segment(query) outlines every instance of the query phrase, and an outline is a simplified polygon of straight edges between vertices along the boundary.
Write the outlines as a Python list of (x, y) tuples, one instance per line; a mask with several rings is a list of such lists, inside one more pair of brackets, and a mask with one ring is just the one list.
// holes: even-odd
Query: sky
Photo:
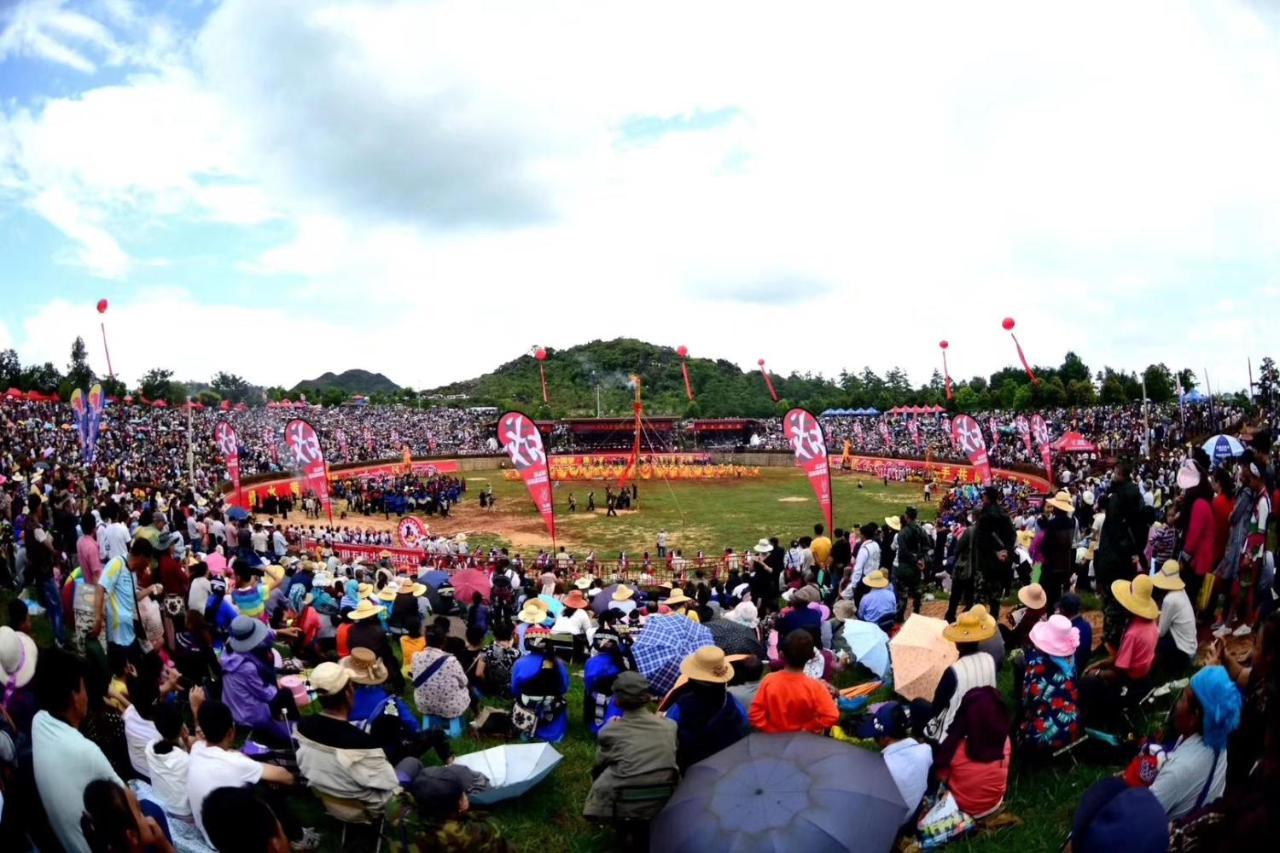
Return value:
[(940, 364), (939, 340), (946, 338), (953, 377), (987, 374), (1015, 360), (1000, 319), (1009, 315), (1032, 362), (1057, 365), (1069, 348), (1091, 365), (1139, 369), (1153, 362), (1208, 371), (1215, 387), (1243, 388), (1247, 361), (1270, 353), (1280, 309), (1280, 15), (1268, 1), (924, 4), (521, 0), (167, 0), (0, 0), (0, 347), (64, 367), (74, 335), (85, 336), (94, 369), (106, 373), (98, 320), (105, 320), (114, 370), (131, 382), (155, 366), (198, 381), (224, 369), (272, 386), (358, 366), (420, 389), (475, 376), (540, 345), (559, 347), (629, 335), (750, 367), (762, 356), (776, 373), (902, 368), (919, 384)]

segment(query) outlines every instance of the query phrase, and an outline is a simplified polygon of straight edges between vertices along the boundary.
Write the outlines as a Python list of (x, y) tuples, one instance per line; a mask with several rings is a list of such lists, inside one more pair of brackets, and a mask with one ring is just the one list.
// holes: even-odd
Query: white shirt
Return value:
[(907, 812), (903, 820), (913, 815), (920, 804), (926, 790), (932, 763), (932, 748), (909, 737), (889, 745), (881, 751), (882, 756), (907, 806)]
[(586, 635), (591, 627), (591, 621), (585, 609), (581, 608), (565, 609), (562, 616), (558, 617), (553, 624), (552, 633), (567, 633), (577, 635)]
[(187, 605), (189, 609), (203, 613), (207, 606), (208, 600), (212, 592), (211, 584), (207, 576), (202, 576), (192, 580), (189, 589)]
[(267, 533), (263, 530), (255, 530), (250, 537), (253, 550), (258, 553), (265, 553), (267, 549), (267, 544), (268, 538)]
[(1161, 637), (1171, 634), (1178, 650), (1194, 658), (1198, 648), (1195, 613), (1185, 590), (1169, 591), (1160, 606), (1159, 633)]
[(208, 842), (208, 836), (202, 824), (202, 811), (205, 798), (214, 790), (225, 787), (241, 787), (257, 783), (262, 777), (263, 765), (238, 752), (225, 750), (198, 740), (192, 747), (189, 758), (187, 784), (187, 796), (195, 822)]
[(191, 809), (187, 794), (188, 772), (190, 758), (187, 752), (176, 746), (163, 755), (157, 754), (154, 750), (159, 738), (148, 744), (145, 750), (148, 772), (153, 791), (166, 812), (177, 817), (187, 818), (191, 816)]
[(1213, 779), (1201, 804), (1212, 802), (1222, 796), (1225, 789), (1227, 765), (1227, 755), (1225, 749), (1220, 752), (1215, 769), (1213, 751), (1203, 741), (1200, 735), (1196, 734), (1180, 740), (1167, 760), (1158, 773), (1150, 789), (1163, 806), (1171, 820), (1179, 819), (1195, 809), (1212, 767)]
[(51, 827), (63, 847), (70, 853), (90, 853), (80, 825), (84, 790), (90, 782), (101, 779), (124, 785), (98, 746), (66, 723), (42, 710), (35, 715), (32, 725), (32, 742), (34, 778)]
[(102, 531), (99, 537), (100, 553), (104, 564), (117, 557), (127, 557), (130, 540), (128, 528), (122, 522), (114, 522), (106, 526)]
[(873, 540), (869, 539), (862, 542), (858, 550), (853, 571), (851, 584), (845, 590), (845, 598), (852, 600), (857, 586), (870, 572), (880, 569), (880, 551), (879, 544)]
[(272, 536), (272, 547), (274, 555), (278, 558), (283, 557), (287, 554), (288, 546), (287, 540), (285, 536), (280, 530), (276, 530)]
[(122, 715), (127, 747), (131, 763), (135, 771), (145, 777), (149, 777), (146, 747), (150, 742), (159, 738), (159, 732), (152, 722), (141, 717), (135, 705), (130, 705)]

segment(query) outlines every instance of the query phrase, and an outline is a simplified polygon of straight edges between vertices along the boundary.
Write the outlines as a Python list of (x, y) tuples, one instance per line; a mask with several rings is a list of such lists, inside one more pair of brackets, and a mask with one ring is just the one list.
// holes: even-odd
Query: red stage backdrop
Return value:
[(803, 469), (809, 478), (825, 518), (827, 532), (833, 531), (833, 502), (827, 450), (824, 435), (817, 419), (807, 410), (796, 408), (790, 410), (784, 418), (784, 435), (792, 446), (797, 465)]
[(310, 423), (302, 419), (293, 419), (285, 425), (285, 444), (289, 451), (292, 467), (302, 471), (306, 485), (319, 499), (332, 525), (332, 509), (329, 494), (326, 466), (318, 435)]
[(547, 458), (540, 433), (532, 421), (526, 416), (517, 412), (508, 412), (500, 418), (498, 428), (499, 440), (509, 456), (514, 467), (518, 470), (528, 489), (532, 499), (542, 516), (554, 543), (556, 535), (555, 520)]
[(992, 483), (991, 471), (985, 443), (979, 425), (970, 415), (960, 415), (952, 420), (952, 436), (954, 445), (965, 453), (970, 462), (977, 470), (983, 484), (988, 485)]
[(224, 458), (235, 496), (236, 504), (243, 506), (240, 483), (240, 469), (238, 455), (238, 438), (234, 427), (225, 420), (219, 420), (216, 424), (214, 430), (214, 438), (217, 445)]

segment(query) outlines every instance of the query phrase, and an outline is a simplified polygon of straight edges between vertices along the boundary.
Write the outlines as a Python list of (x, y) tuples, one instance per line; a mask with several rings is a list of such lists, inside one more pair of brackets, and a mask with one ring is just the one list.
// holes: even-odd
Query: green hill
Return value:
[(338, 374), (327, 372), (314, 379), (300, 382), (289, 391), (292, 396), (301, 393), (318, 398), (323, 392), (335, 389), (348, 396), (355, 395), (393, 394), (400, 389), (398, 385), (381, 373), (374, 373), (359, 369), (351, 369)]
[[(690, 357), (688, 366), (697, 401), (691, 405), (686, 397), (678, 356), (673, 348), (657, 346), (634, 339), (622, 338), (609, 341), (595, 341), (563, 350), (548, 349), (546, 368), (550, 408), (542, 406), (537, 360), (526, 354), (480, 377), (425, 391), (426, 396), (446, 399), (465, 393), (468, 405), (490, 405), (521, 410), (537, 416), (595, 416), (597, 387), (600, 393), (600, 411), (605, 416), (624, 416), (630, 413), (633, 395), (628, 380), (632, 373), (642, 378), (647, 414), (712, 417), (766, 416), (777, 412), (758, 370), (745, 371), (729, 361)], [(780, 397), (805, 403), (818, 409), (845, 404), (848, 396), (837, 384), (819, 377), (798, 375), (790, 377), (773, 376)]]

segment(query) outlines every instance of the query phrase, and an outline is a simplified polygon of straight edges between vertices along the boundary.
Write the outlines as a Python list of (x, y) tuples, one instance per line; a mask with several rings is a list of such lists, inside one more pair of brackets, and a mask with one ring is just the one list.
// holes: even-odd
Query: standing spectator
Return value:
[(975, 590), (974, 597), (978, 602), (985, 603), (991, 616), (999, 619), (1001, 591), (1007, 586), (1010, 573), (1012, 556), (1016, 538), (1012, 522), (1001, 504), (999, 490), (993, 486), (987, 486), (982, 491), (981, 504), (975, 524), (971, 542)]
[(1073, 519), (1074, 504), (1069, 493), (1063, 490), (1045, 503), (1052, 513), (1043, 523), (1043, 540), (1041, 544), (1041, 552), (1043, 556), (1040, 581), (1046, 595), (1048, 612), (1053, 612), (1063, 591), (1069, 584), (1074, 562), (1075, 523)]
[(108, 648), (109, 653), (112, 646), (118, 647), (131, 661), (140, 655), (135, 627), (139, 620), (138, 601), (163, 589), (158, 584), (151, 587), (139, 587), (136, 578), (137, 573), (149, 567), (154, 551), (149, 541), (140, 537), (130, 547), (128, 557), (116, 557), (109, 561), (103, 569), (101, 584), (105, 599)]
[(1144, 500), (1138, 486), (1132, 481), (1130, 465), (1122, 462), (1115, 467), (1094, 565), (1095, 573), (1103, 603), (1104, 627), (1104, 643), (1111, 649), (1118, 647), (1126, 622), (1124, 608), (1115, 598), (1112, 589), (1116, 581), (1130, 582), (1139, 571), (1143, 547), (1147, 540), (1148, 521)]
[(66, 640), (61, 600), (54, 576), (54, 567), (60, 560), (52, 534), (48, 529), (47, 508), (40, 496), (33, 494), (28, 499), (28, 513), (23, 536), (27, 558), (27, 576), (35, 587), (41, 603), (45, 607), (52, 625), (56, 641), (61, 644)]

